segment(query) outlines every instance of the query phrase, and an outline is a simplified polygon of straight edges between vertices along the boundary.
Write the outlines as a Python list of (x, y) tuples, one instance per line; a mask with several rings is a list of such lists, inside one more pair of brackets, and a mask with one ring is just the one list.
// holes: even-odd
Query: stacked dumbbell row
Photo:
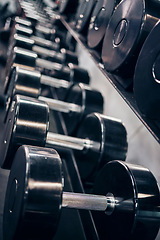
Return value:
[[(88, 170), (87, 175), (91, 175), (95, 168), (99, 168), (98, 163), (102, 157), (102, 155), (105, 155), (105, 152), (103, 148), (104, 142), (104, 138), (105, 136), (103, 132), (106, 126), (111, 124), (115, 125), (113, 129), (117, 128), (121, 131), (122, 127), (122, 135), (124, 134), (125, 141), (124, 142), (124, 146), (120, 147), (117, 151), (122, 151), (122, 158), (125, 158), (126, 152), (126, 133), (124, 128), (122, 124), (117, 121), (113, 121), (109, 119), (104, 120), (102, 115), (100, 119), (100, 115), (96, 116), (92, 115), (89, 124), (93, 122), (97, 130), (96, 138), (99, 134), (99, 139), (94, 139), (99, 141), (99, 143), (93, 141), (92, 138), (89, 140), (81, 138), (79, 139), (57, 135), (55, 134), (53, 137), (53, 133), (48, 133), (49, 136), (47, 144), (51, 144), (50, 142), (50, 138), (54, 139), (55, 144), (54, 146), (58, 145), (64, 148), (70, 149), (85, 150), (92, 151), (97, 151), (98, 155), (92, 163)], [(77, 107), (74, 104), (70, 105), (70, 109), (67, 111), (75, 113), (75, 111), (78, 107), (78, 111), (75, 118), (77, 122), (78, 113), (80, 115), (80, 119), (82, 118), (82, 114), (87, 113), (90, 111), (94, 111), (97, 107), (97, 110), (102, 111), (103, 107), (103, 100), (101, 94), (95, 91), (91, 91), (89, 88), (78, 85), (71, 88), (75, 88), (75, 95), (73, 90), (69, 90), (69, 97), (72, 102), (74, 97), (78, 103)], [(34, 83), (35, 87), (38, 82), (32, 83), (34, 80), (34, 78), (40, 78), (42, 75), (32, 71), (25, 69), (17, 68), (13, 69), (10, 78), (11, 86), (9, 85), (8, 89), (11, 89), (11, 95), (8, 94), (7, 96), (12, 99), (16, 89), (19, 90), (24, 89), (24, 85), (20, 85), (21, 78), (28, 81), (29, 77), (32, 84), (30, 87), (27, 81), (26, 91), (28, 86), (31, 90), (31, 88)], [(12, 102), (10, 110), (7, 109), (8, 118), (5, 117), (6, 121), (6, 130), (4, 135), (7, 142), (3, 138), (3, 142), (5, 143), (3, 150), (6, 148), (6, 144), (9, 140), (7, 135), (11, 133), (13, 129), (9, 129), (10, 123), (10, 119), (13, 108), (15, 101)], [(37, 112), (34, 108), (30, 108), (35, 102), (28, 98), (29, 105), (27, 106), (28, 110), (24, 108), (26, 106), (21, 107), (20, 113), (22, 111), (27, 112), (27, 116), (33, 115), (33, 112)], [(108, 160), (114, 156), (115, 152), (114, 146), (119, 145), (118, 142), (119, 140), (117, 135), (113, 142), (113, 153), (108, 153)], [(63, 106), (64, 112), (69, 108), (69, 104), (65, 105), (61, 105), (61, 109)], [(89, 139), (92, 134), (92, 128), (88, 134)], [(28, 90), (28, 93), (26, 92), (25, 95), (30, 95), (32, 91)], [(48, 111), (43, 113), (42, 112), (42, 116), (46, 115), (46, 120)], [(29, 129), (30, 133), (33, 134), (35, 130)], [(19, 103), (16, 105), (15, 111), (17, 112)], [(108, 132), (108, 137), (106, 134), (106, 141), (110, 137)], [(77, 95), (78, 91), (80, 96), (77, 100)], [(69, 120), (70, 124), (70, 126), (73, 120)], [(55, 106), (61, 103), (56, 102)], [(4, 152), (3, 155), (5, 160), (6, 160)], [(23, 106), (23, 97), (21, 102)], [(46, 121), (46, 130), (48, 124)], [(41, 108), (39, 104), (39, 112)], [(28, 112), (29, 108), (31, 111), (30, 113)], [(48, 79), (53, 80), (47, 76)], [(104, 159), (100, 162), (103, 163)], [(43, 138), (41, 135), (41, 141)], [(3, 167), (6, 167), (4, 163)], [(41, 115), (40, 117), (43, 122)], [(51, 100), (53, 106), (53, 101)], [(37, 113), (35, 117), (37, 118)], [(14, 86), (15, 88), (10, 87)], [(37, 130), (40, 132), (40, 129)], [(42, 78), (44, 79), (44, 75)], [(38, 101), (35, 106), (36, 107)]]
[[(159, 203), (159, 190), (155, 179), (152, 174), (148, 169), (128, 164), (121, 161), (112, 161), (117, 159), (125, 161), (127, 150), (126, 130), (120, 121), (102, 115), (98, 113), (90, 113), (93, 111), (102, 111), (103, 100), (101, 94), (86, 87), (81, 84), (72, 86), (69, 90), (66, 96), (68, 104), (56, 101), (39, 96), (39, 89), (40, 83), (44, 84), (44, 79), (52, 81), (51, 76), (45, 76), (40, 72), (34, 72), (28, 69), (16, 67), (20, 62), (15, 61), (16, 51), (13, 51), (14, 59), (13, 64), (15, 67), (11, 72), (7, 98), (11, 99), (11, 103), (7, 109), (5, 118), (6, 124), (6, 128), (2, 142), (1, 163), (1, 167), (11, 169), (6, 196), (4, 214), (4, 230), (3, 234), (5, 240), (20, 239), (52, 239), (57, 227), (61, 207), (91, 210), (98, 230), (103, 240), (106, 236), (110, 239), (140, 239), (145, 236), (145, 239), (155, 239), (159, 228), (159, 222), (157, 219)], [(60, 152), (66, 150), (74, 150), (78, 167), (82, 178), (84, 182), (89, 179), (93, 181), (97, 178), (94, 184), (92, 195), (63, 192), (63, 175), (61, 159), (57, 152), (51, 148), (55, 148)], [(66, 124), (72, 128), (71, 132), (76, 132), (76, 137), (66, 136), (50, 132), (48, 132), (49, 124), (49, 108), (59, 111), (73, 113), (65, 115)], [(13, 96), (24, 88), (25, 88), (20, 82), (29, 79), (30, 82), (35, 79), (38, 86), (32, 97), (40, 98), (38, 99), (30, 98), (30, 91), (26, 89), (25, 96)], [(25, 50), (18, 49), (18, 54), (22, 54)], [(111, 227), (114, 223), (115, 231), (113, 232)], [(20, 146), (26, 144), (35, 146)], [(32, 90), (32, 86), (28, 85), (28, 88)], [(80, 120), (77, 124), (77, 115)], [(14, 229), (10, 227), (14, 224)], [(11, 231), (7, 231), (9, 227)]]
[[(160, 47), (159, 43), (160, 21), (159, 23), (160, 15), (160, 6), (159, 1), (153, 1), (143, 0), (139, 1), (125, 0), (109, 1), (101, 0), (97, 2), (92, 0), (82, 0), (75, 8), (75, 30), (82, 34), (85, 37), (89, 47), (97, 51), (104, 64), (104, 68), (109, 72), (113, 74), (118, 81), (127, 89), (128, 88), (133, 91), (138, 107), (142, 114), (151, 119), (160, 120), (159, 101), (160, 92), (159, 87), (159, 53)], [(59, 7), (59, 12), (67, 15), (69, 13), (65, 9), (73, 2), (70, 0), (64, 3), (60, 0)]]
[[(99, 92), (81, 84), (72, 85), (68, 90), (66, 96), (66, 102), (59, 101), (42, 96), (39, 96), (40, 83), (45, 84), (45, 79), (47, 83), (53, 81), (52, 77), (41, 75), (40, 73), (25, 69), (20, 69), (19, 67), (15, 67), (10, 72), (9, 83), (7, 84), (8, 88), (8, 93), (6, 96), (7, 100), (5, 117), (4, 117), (6, 124), (6, 130), (4, 136), (7, 139), (6, 134), (12, 134), (12, 129), (19, 129), (16, 127), (10, 128), (11, 118), (10, 114), (13, 114), (13, 106), (16, 101), (14, 120), (17, 114), (17, 111), (21, 104), (21, 108), (27, 116), (31, 116), (34, 111), (33, 105), (39, 105), (38, 109), (34, 112), (37, 114), (44, 110), (43, 118), (46, 119), (45, 136), (41, 139), (47, 139), (47, 135), (53, 139), (57, 139), (58, 142), (54, 145), (59, 145), (62, 137), (52, 133), (47, 134), (48, 126), (48, 110), (47, 103), (52, 111), (53, 110), (64, 112), (68, 131), (72, 134), (77, 132), (79, 126), (86, 115), (93, 112), (98, 111), (102, 114), (103, 108), (103, 98)], [(104, 146), (109, 139), (111, 145), (111, 149), (107, 152), (108, 160), (115, 158), (116, 152), (117, 150), (119, 153), (119, 158), (124, 160), (126, 155), (127, 146), (125, 129), (122, 124), (118, 121), (106, 118), (98, 114), (97, 117), (90, 117), (98, 120), (91, 120), (97, 129), (96, 140), (92, 139), (92, 127), (82, 130), (83, 134), (87, 134), (88, 129), (88, 136), (85, 138), (91, 138), (89, 142), (83, 138), (79, 140), (68, 138), (68, 144), (62, 141), (62, 147), (74, 149), (87, 148), (98, 152), (99, 158), (96, 157), (95, 165), (102, 159), (101, 164), (104, 164), (103, 154), (105, 156), (106, 152)], [(38, 98), (46, 101), (42, 105), (43, 107), (45, 103), (45, 108), (41, 107), (41, 103), (40, 101), (28, 98), (24, 98), (24, 101), (27, 101), (27, 109), (24, 111), (26, 105), (23, 107), (23, 97), (21, 101), (14, 100), (12, 103), (15, 94), (21, 94)], [(4, 145), (4, 154), (1, 155), (5, 157), (1, 160), (1, 166), (7, 168), (11, 166), (7, 159), (10, 159), (7, 157), (6, 143), (10, 141), (3, 139)], [(16, 55), (13, 59), (11, 66), (22, 63), (22, 61), (18, 62), (19, 56)], [(108, 126), (113, 124), (113, 130), (108, 131), (105, 135), (104, 131), (107, 127)], [(79, 145), (80, 141), (80, 146), (74, 145), (74, 141)], [(15, 55), (15, 48), (12, 48)], [(19, 54), (26, 50), (21, 50)], [(7, 104), (9, 100), (11, 104)], [(39, 128), (37, 132), (41, 132)], [(37, 116), (34, 116), (36, 121)], [(114, 134), (114, 130), (116, 134), (112, 137)], [(68, 146), (70, 141), (70, 148)], [(88, 75), (86, 74), (88, 81)], [(34, 123), (34, 120), (30, 122)], [(29, 132), (33, 132), (30, 129)], [(56, 84), (58, 85), (58, 80)]]

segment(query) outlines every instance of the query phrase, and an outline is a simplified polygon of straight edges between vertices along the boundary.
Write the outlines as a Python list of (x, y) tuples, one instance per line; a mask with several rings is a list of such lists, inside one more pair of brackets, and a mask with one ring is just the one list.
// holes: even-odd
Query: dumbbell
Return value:
[[(107, 162), (119, 158), (125, 161), (127, 150), (127, 136), (125, 128), (121, 121), (96, 113), (89, 114), (81, 123), (78, 129), (76, 138), (47, 131), (49, 128), (49, 109), (47, 104), (28, 97), (18, 95), (14, 98), (6, 119), (6, 123), (4, 133), (1, 144), (0, 161), (0, 165), (4, 168), (9, 169), (12, 164), (12, 157), (15, 153), (17, 148), (21, 145), (26, 144), (40, 146), (46, 146), (46, 147), (59, 149), (64, 153), (69, 150), (76, 150), (76, 159), (81, 172), (81, 166), (85, 166), (81, 174), (81, 175), (84, 180), (88, 179), (93, 180), (98, 169), (103, 166)], [(72, 124), (71, 120), (70, 124)]]
[[(14, 66), (20, 66), (24, 68), (32, 69), (38, 69), (41, 71), (46, 71), (48, 75), (48, 71), (52, 76), (59, 78), (62, 78), (66, 80), (68, 80), (70, 77), (70, 73), (72, 64), (70, 64), (67, 66), (64, 65), (64, 63), (62, 64), (46, 60), (47, 59), (38, 58), (38, 56), (35, 52), (28, 50), (16, 47), (14, 47), (9, 55), (6, 66), (6, 75), (7, 77), (10, 73), (11, 67)], [(64, 54), (64, 61), (66, 56), (67, 59), (67, 55)], [(78, 67), (77, 70), (78, 72)]]
[[(119, 3), (113, 14), (107, 27), (103, 43), (102, 52), (102, 59), (106, 70), (113, 73), (118, 74), (125, 78), (133, 76), (135, 66), (138, 55), (144, 41), (151, 30), (155, 24), (159, 20), (155, 16), (157, 14), (152, 12), (148, 7), (148, 1), (142, 0), (134, 0), (136, 1), (128, 0), (124, 0)], [(157, 12), (160, 10), (160, 3)]]
[(14, 20), (13, 28), (15, 27), (17, 32), (26, 36), (31, 37), (31, 35), (39, 35), (45, 37), (45, 39), (50, 40), (56, 40), (54, 39), (59, 38), (63, 43), (63, 38), (64, 40), (66, 34), (66, 30), (62, 24), (58, 22), (60, 22), (60, 20), (54, 21), (56, 25), (53, 27), (48, 27), (48, 25), (46, 22), (46, 26), (41, 25), (37, 24), (33, 24), (32, 22), (27, 20), (28, 19), (22, 19), (18, 17), (17, 16)]
[[(10, 45), (10, 48), (16, 46), (24, 49), (31, 50), (38, 54), (38, 56), (42, 57), (43, 58), (47, 58), (51, 60), (52, 61), (59, 63), (63, 63), (65, 62), (66, 64), (69, 63), (77, 64), (78, 66), (78, 59), (77, 54), (68, 50), (64, 49), (64, 48), (59, 51), (55, 51), (55, 50), (42, 47), (34, 44), (34, 40), (27, 38), (21, 35), (15, 34), (14, 33), (13, 39), (10, 40), (12, 47)], [(59, 47), (58, 45), (54, 47)], [(58, 50), (57, 48), (56, 50)]]
[[(54, 78), (46, 75), (42, 75), (40, 71), (32, 71), (28, 69), (18, 67), (13, 67), (10, 73), (7, 85), (7, 87), (4, 91), (10, 96), (17, 94), (29, 96), (34, 97), (38, 97), (41, 90), (41, 84), (47, 86), (58, 88), (63, 88), (68, 89), (71, 84), (80, 82), (82, 83), (89, 84), (89, 82), (90, 78), (87, 70), (81, 68), (76, 65), (71, 65), (70, 68), (70, 73), (68, 81), (61, 79)], [(84, 87), (87, 88), (87, 86)]]
[[(55, 28), (52, 32), (52, 36), (49, 31), (48, 33), (47, 32), (46, 28), (45, 27), (46, 33), (50, 35), (49, 36), (47, 39), (45, 37), (45, 41), (43, 37), (38, 37), (40, 36), (33, 35), (34, 31), (32, 29), (17, 23), (16, 25), (15, 23), (15, 29), (13, 33), (14, 35), (14, 32), (25, 37), (27, 37), (33, 41), (34, 41), (34, 44), (49, 48), (53, 49), (54, 50), (58, 50), (64, 47), (70, 49), (71, 51), (75, 51), (76, 43), (76, 42), (72, 36), (72, 39), (71, 37), (72, 35), (68, 32), (66, 33), (65, 34), (63, 30), (63, 35), (60, 29), (60, 32), (57, 27), (57, 29)], [(51, 38), (52, 40), (53, 41), (48, 40), (46, 40)], [(71, 43), (74, 46), (70, 46)], [(68, 39), (70, 37), (71, 39)]]
[(134, 76), (134, 95), (138, 106), (141, 112), (147, 117), (151, 119), (158, 120), (160, 119), (159, 102), (160, 104), (160, 74), (159, 70), (160, 58), (159, 51), (160, 53), (160, 38), (159, 34), (160, 30), (160, 22), (158, 22), (150, 33), (145, 41), (137, 61)]
[(114, 0), (116, 1), (110, 0), (99, 0), (96, 4), (94, 8), (93, 12), (91, 16), (90, 21), (88, 32), (87, 40), (88, 42), (88, 46), (91, 48), (96, 48), (101, 50), (102, 45), (102, 41), (104, 37), (107, 26), (115, 8), (118, 4), (121, 1), (119, 0)]
[(33, 35), (34, 31), (31, 28), (24, 26), (21, 24), (16, 23), (14, 27), (12, 28), (14, 29), (12, 34), (18, 34), (22, 36), (26, 37), (32, 40), (36, 44), (45, 47), (50, 48), (54, 50), (57, 50), (65, 46), (65, 41), (64, 41), (58, 37), (56, 36), (60, 34), (58, 34), (56, 29), (52, 32), (52, 36), (54, 39), (52, 41), (47, 39), (50, 39), (51, 37), (50, 33), (49, 32), (49, 36), (44, 38), (36, 35)]
[(48, 17), (46, 12), (42, 9), (41, 10), (38, 6), (37, 8), (37, 4), (35, 5), (31, 3), (22, 2), (21, 4), (21, 8), (22, 8), (24, 13), (26, 17), (32, 21), (34, 22), (32, 23), (43, 22), (41, 23), (48, 22), (49, 22), (49, 19), (46, 18)]
[[(89, 76), (88, 72), (84, 69), (82, 69), (75, 65), (71, 65), (70, 68), (70, 77), (67, 81), (62, 79), (58, 79), (45, 75), (41, 74), (41, 72), (37, 71), (32, 71), (28, 69), (24, 69), (17, 66), (12, 68), (9, 76), (8, 81), (4, 90), (4, 94), (0, 94), (3, 99), (3, 95), (7, 95), (7, 100), (8, 98), (11, 100), (13, 96), (17, 94), (24, 95), (37, 98), (39, 97), (41, 90), (41, 85), (50, 86), (50, 87), (59, 88), (63, 88), (67, 90), (68, 90), (70, 86), (74, 83), (78, 83), (79, 82), (87, 84), (89, 84)], [(86, 88), (86, 92), (91, 90), (92, 89), (86, 86), (85, 84), (83, 88)], [(67, 91), (64, 91), (64, 95), (65, 93)], [(96, 91), (94, 91), (95, 93), (96, 95)]]
[(90, 19), (91, 15), (97, 1), (95, 0), (82, 0), (78, 8), (75, 18), (75, 30), (80, 33), (83, 33), (85, 35), (87, 33)]
[[(14, 36), (10, 36), (10, 43), (13, 39), (16, 42), (15, 34), (16, 35), (23, 37), (22, 39), (25, 39), (24, 44), (26, 44), (24, 48), (26, 48), (31, 49), (34, 44), (37, 45), (51, 49), (55, 50), (56, 51), (60, 49), (60, 43), (59, 39), (57, 42), (52, 41), (39, 37), (35, 35), (33, 35), (33, 31), (29, 28), (27, 28), (24, 26), (19, 24), (15, 24), (14, 29), (12, 35)], [(28, 45), (27, 43), (28, 41)]]
[(94, 194), (75, 193), (63, 191), (63, 186), (65, 179), (63, 178), (62, 163), (60, 157), (56, 151), (52, 149), (43, 148), (39, 148), (31, 146), (21, 146), (17, 151), (14, 159), (9, 178), (7, 187), (3, 217), (3, 234), (4, 240), (39, 239), (52, 239), (56, 231), (61, 210), (64, 208), (83, 210), (91, 210), (94, 217), (100, 239), (118, 239), (122, 240), (127, 239), (144, 239), (148, 240), (155, 239), (158, 232), (160, 223), (159, 218), (159, 189), (156, 180), (151, 172), (147, 168), (118, 161), (114, 161), (107, 164), (105, 166), (97, 177), (94, 188)]
[[(78, 59), (77, 54), (67, 50), (61, 49), (61, 51), (59, 54), (57, 51), (60, 47), (59, 41), (58, 43), (54, 43), (50, 41), (46, 41), (46, 43), (45, 44), (45, 39), (40, 38), (35, 36), (27, 38), (27, 36), (23, 36), (23, 32), (27, 32), (28, 35), (28, 31), (29, 29), (29, 34), (32, 34), (32, 30), (27, 28), (22, 26), (18, 24), (17, 24), (12, 28), (14, 29), (10, 39), (10, 49), (15, 46), (20, 47), (25, 49), (26, 48), (34, 51), (38, 54), (45, 57), (49, 57), (55, 61), (60, 63), (65, 61), (66, 63), (71, 62), (75, 64), (78, 64)], [(55, 48), (51, 50), (50, 47)], [(49, 50), (48, 48), (49, 45)], [(42, 48), (45, 47), (47, 48)], [(40, 47), (39, 45), (40, 43)]]
[[(26, 96), (33, 97), (45, 102), (49, 105), (50, 110), (58, 111), (64, 113), (64, 117), (67, 121), (66, 123), (69, 133), (73, 133), (77, 127), (78, 122), (82, 120), (84, 116), (91, 112), (98, 112), (103, 113), (103, 98), (100, 92), (84, 85), (82, 83), (78, 84), (78, 83), (68, 85), (68, 89), (67, 90), (63, 101), (50, 98), (40, 95), (41, 90), (40, 85), (40, 77), (39, 73), (35, 72), (29, 72), (28, 70), (16, 68), (13, 71), (11, 75), (10, 83), (8, 87), (8, 92), (6, 89), (6, 93), (1, 99), (0, 104), (3, 109), (4, 105), (6, 108), (6, 114), (8, 111), (8, 109), (13, 99), (14, 95), (19, 94)], [(52, 79), (47, 76), (42, 75), (43, 79), (48, 86), (50, 82), (52, 86), (56, 84), (58, 85), (57, 79), (52, 85)], [(63, 80), (59, 83), (65, 86)], [(70, 123), (73, 121), (72, 126)], [(69, 113), (69, 118), (68, 116)], [(3, 98), (3, 102), (2, 99)]]

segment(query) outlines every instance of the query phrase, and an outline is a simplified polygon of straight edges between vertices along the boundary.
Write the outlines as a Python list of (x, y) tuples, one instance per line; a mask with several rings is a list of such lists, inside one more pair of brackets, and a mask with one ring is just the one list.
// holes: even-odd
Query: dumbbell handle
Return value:
[(66, 102), (58, 100), (45, 97), (41, 96), (39, 96), (38, 99), (45, 102), (50, 106), (48, 107), (52, 110), (59, 111), (66, 113), (74, 112), (78, 113), (82, 112), (82, 107), (78, 105), (71, 103)]
[(51, 148), (56, 146), (60, 148), (72, 149), (73, 150), (79, 150), (81, 151), (89, 149), (96, 149), (94, 150), (99, 151), (100, 147), (100, 143), (93, 141), (92, 141), (88, 139), (83, 139), (69, 136), (65, 135), (58, 134), (56, 133), (48, 132), (47, 134), (46, 143), (46, 147), (50, 147)]
[(110, 211), (114, 209), (116, 201), (115, 203), (115, 201), (114, 196), (110, 195), (106, 196), (99, 195), (85, 194), (81, 193), (63, 192), (62, 199), (62, 207), (68, 208), (81, 209), (87, 210), (102, 211), (106, 211), (107, 213), (107, 210)]
[[(15, 43), (18, 44), (26, 44), (25, 46), (25, 48), (28, 43), (30, 48), (32, 45), (32, 51), (34, 51), (40, 54), (47, 56), (51, 54), (52, 54), (51, 57), (54, 53), (54, 57), (56, 56), (56, 52), (59, 48), (59, 44), (54, 42), (52, 42), (48, 40), (44, 40), (43, 38), (37, 37), (33, 35), (34, 36), (28, 37), (24, 36), (22, 32), (22, 34), (16, 34), (18, 33), (14, 34), (14, 40), (19, 43)], [(41, 46), (36, 46), (39, 45)]]
[(70, 84), (68, 81), (61, 79), (54, 78), (46, 75), (41, 75), (41, 79), (40, 80), (41, 84), (46, 85), (51, 87), (60, 88), (62, 87), (68, 89), (68, 88)]
[(41, 55), (44, 56), (55, 58), (57, 58), (61, 61), (63, 61), (63, 57), (64, 58), (62, 53), (54, 51), (54, 50), (49, 49), (45, 48), (35, 45), (33, 45), (32, 50), (32, 51), (36, 52), (36, 53)]
[(34, 40), (35, 44), (37, 44), (42, 45), (46, 47), (50, 47), (56, 49), (57, 47), (57, 43), (55, 43), (49, 40), (45, 39), (45, 40), (42, 38), (32, 35), (30, 38), (30, 39)]
[[(62, 68), (62, 64), (61, 64), (54, 62), (49, 61), (44, 59), (38, 58), (36, 60), (36, 66), (39, 67), (49, 70), (54, 71), (54, 70), (56, 71), (60, 71)], [(68, 72), (70, 71), (69, 67), (65, 66), (67, 67), (63, 66), (63, 70), (67, 71)]]

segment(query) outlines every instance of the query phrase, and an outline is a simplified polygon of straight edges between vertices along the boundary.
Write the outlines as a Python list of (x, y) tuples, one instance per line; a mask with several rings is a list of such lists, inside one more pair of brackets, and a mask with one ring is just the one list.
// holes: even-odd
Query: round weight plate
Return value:
[(111, 211), (109, 210), (105, 212), (93, 212), (93, 215), (98, 232), (101, 240), (106, 239), (134, 240), (137, 239), (137, 240), (146, 239), (148, 240), (155, 239), (159, 229), (159, 220), (157, 219), (159, 198), (159, 190), (155, 179), (151, 172), (147, 169), (143, 167), (126, 163), (119, 161), (113, 161), (107, 164), (106, 164), (99, 174), (96, 180), (94, 188), (94, 194), (107, 195), (113, 195), (116, 202), (114, 210)]
[(94, 7), (96, 3), (96, 0), (83, 0), (80, 5), (77, 12), (75, 21), (76, 19), (75, 27), (77, 32), (85, 32), (88, 28), (89, 23), (92, 12)]
[(103, 111), (103, 98), (100, 92), (97, 91), (83, 85), (84, 84), (78, 83), (80, 84), (73, 84), (68, 90), (66, 95), (64, 99), (64, 101), (78, 105), (81, 107), (81, 111), (77, 112), (64, 113), (63, 115), (64, 115), (66, 125), (69, 135), (71, 134), (74, 135), (78, 128), (81, 122), (85, 116), (93, 112), (98, 112), (102, 113)]
[(158, 22), (153, 29), (147, 38), (140, 53), (136, 66), (134, 77), (134, 93), (137, 104), (141, 112), (146, 116), (153, 119), (160, 119), (159, 103), (160, 101), (160, 38), (159, 34), (160, 30), (160, 22)]
[(28, 144), (33, 145), (44, 146), (45, 144), (47, 134), (49, 125), (49, 109), (47, 104), (43, 102), (38, 101), (38, 100), (23, 96), (16, 95), (9, 110), (5, 126), (4, 136), (3, 136), (1, 144), (0, 160), (0, 164), (2, 168), (10, 169), (12, 163), (13, 157), (18, 147), (23, 144)]
[(127, 135), (126, 130), (123, 124), (119, 120), (112, 118), (107, 117), (103, 115), (95, 113), (92, 113), (85, 118), (80, 126), (78, 130), (77, 137), (84, 139), (88, 139), (94, 142), (93, 146), (89, 149), (85, 148), (83, 152), (76, 151), (76, 159), (81, 177), (86, 180), (93, 180), (98, 170), (104, 166), (108, 162), (114, 160), (118, 158), (121, 160), (126, 160), (127, 148), (128, 144), (127, 143)]
[[(144, 0), (123, 0), (117, 7), (113, 14), (107, 27), (104, 39), (102, 50), (102, 59), (104, 63), (106, 70), (112, 72), (118, 70), (126, 64), (133, 55), (141, 34), (144, 23), (145, 11), (145, 4)], [(123, 73), (125, 75), (131, 74), (130, 69), (125, 69)]]
[(3, 234), (4, 240), (41, 239), (52, 239), (56, 229), (59, 217), (62, 199), (61, 198), (63, 186), (62, 185), (62, 170), (61, 161), (56, 151), (52, 149), (28, 146), (21, 146), (17, 151), (14, 159), (9, 178), (6, 193), (3, 220)]
[(88, 45), (90, 48), (94, 48), (99, 46), (103, 39), (107, 25), (108, 25), (110, 19), (115, 7), (120, 1), (112, 0), (99, 0), (96, 5), (92, 14), (89, 27), (88, 36)]

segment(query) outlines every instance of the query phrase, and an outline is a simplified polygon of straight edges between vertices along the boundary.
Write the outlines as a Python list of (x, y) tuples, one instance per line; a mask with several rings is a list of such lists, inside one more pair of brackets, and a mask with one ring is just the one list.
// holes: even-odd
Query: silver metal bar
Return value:
[(16, 23), (24, 25), (30, 27), (32, 27), (32, 23), (29, 21), (28, 20), (17, 17), (16, 16), (15, 21)]
[(53, 30), (54, 32), (54, 29), (43, 27), (45, 26), (38, 25), (37, 27), (36, 25), (36, 30), (45, 34), (51, 34), (52, 32)]
[(55, 49), (57, 45), (58, 44), (54, 43), (51, 41), (45, 39), (45, 42), (44, 39), (36, 36), (31, 36), (31, 39), (34, 40), (35, 44), (38, 44), (46, 47), (50, 47)]
[(62, 199), (62, 207), (68, 208), (81, 209), (87, 210), (102, 211), (106, 211), (108, 206), (110, 203), (110, 202), (106, 196), (96, 195), (87, 194), (77, 193), (67, 192), (63, 192)]
[(88, 139), (82, 139), (74, 137), (63, 135), (55, 133), (48, 132), (46, 142), (46, 147), (54, 147), (56, 146), (60, 148), (64, 148), (74, 150), (78, 150), (82, 151), (84, 150), (93, 148), (97, 150), (98, 149), (99, 151), (100, 147), (100, 143), (95, 142)]
[(61, 88), (62, 87), (67, 89), (69, 86), (69, 82), (64, 80), (55, 78), (45, 75), (41, 75), (41, 84), (42, 84), (53, 87), (57, 88)]
[(61, 112), (68, 113), (73, 112), (80, 113), (82, 111), (82, 107), (78, 105), (71, 103), (66, 102), (58, 100), (45, 97), (41, 96), (39, 96), (38, 99), (45, 102), (49, 105), (49, 108), (56, 111), (56, 110)]
[(64, 61), (63, 60), (64, 57), (62, 53), (58, 52), (55, 51), (50, 49), (44, 48), (40, 46), (34, 45), (32, 48), (32, 50), (38, 54), (45, 56), (56, 58), (60, 60), (60, 61)]
[(52, 71), (56, 70), (54, 71), (60, 71), (62, 68), (62, 64), (57, 63), (53, 62), (43, 59), (37, 58), (36, 61), (36, 66), (39, 67), (49, 70), (54, 70)]

